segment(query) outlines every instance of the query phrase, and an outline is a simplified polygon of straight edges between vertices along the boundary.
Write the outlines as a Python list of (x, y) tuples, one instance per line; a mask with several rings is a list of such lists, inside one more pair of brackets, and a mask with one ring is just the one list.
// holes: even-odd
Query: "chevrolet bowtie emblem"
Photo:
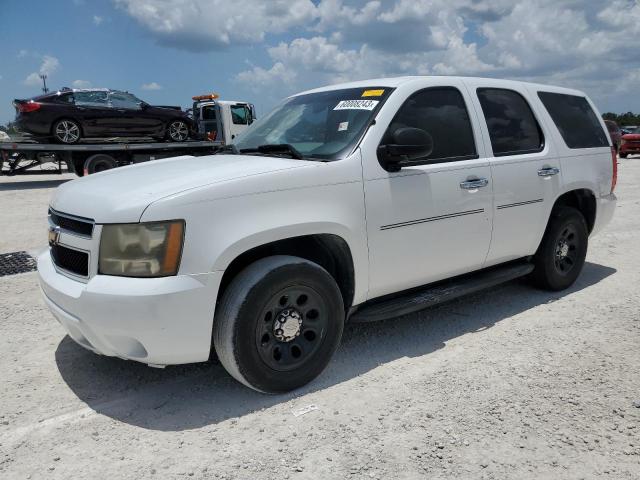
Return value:
[(51, 226), (50, 228), (49, 226), (48, 239), (49, 245), (52, 246), (56, 245), (59, 243), (60, 231), (60, 227), (58, 226), (54, 226), (56, 227)]

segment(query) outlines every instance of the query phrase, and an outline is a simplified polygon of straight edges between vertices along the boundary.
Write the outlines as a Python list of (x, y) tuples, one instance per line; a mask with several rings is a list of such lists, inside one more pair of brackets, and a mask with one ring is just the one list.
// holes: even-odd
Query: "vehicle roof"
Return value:
[(481, 80), (491, 86), (506, 88), (518, 86), (528, 86), (538, 89), (553, 90), (553, 92), (584, 96), (585, 94), (578, 90), (555, 86), (521, 81), (480, 77), (448, 76), (404, 76), (398, 77), (377, 78), (366, 80), (344, 83), (312, 89), (302, 92), (297, 95), (342, 89), (354, 88), (379, 87), (384, 87), (397, 88), (401, 86), (412, 82), (421, 83), (431, 80), (436, 80), (440, 85), (444, 78), (457, 81), (472, 80)]

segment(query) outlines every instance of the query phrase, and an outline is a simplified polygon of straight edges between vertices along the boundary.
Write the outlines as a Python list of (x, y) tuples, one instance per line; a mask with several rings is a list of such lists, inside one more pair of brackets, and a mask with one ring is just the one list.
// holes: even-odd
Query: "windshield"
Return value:
[(331, 160), (339, 159), (348, 154), (360, 139), (368, 126), (393, 89), (378, 87), (369, 87), (335, 90), (290, 97), (265, 117), (257, 121), (241, 135), (235, 143), (238, 150), (254, 150), (263, 145), (290, 145), (304, 157)]

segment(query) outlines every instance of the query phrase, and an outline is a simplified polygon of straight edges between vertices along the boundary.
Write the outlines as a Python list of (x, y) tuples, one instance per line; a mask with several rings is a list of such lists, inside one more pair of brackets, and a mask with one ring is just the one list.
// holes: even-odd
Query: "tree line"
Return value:
[(615, 122), (620, 126), (625, 126), (629, 125), (638, 126), (640, 125), (640, 115), (629, 112), (621, 114), (617, 114), (609, 112), (603, 114), (603, 118), (606, 120), (611, 120)]

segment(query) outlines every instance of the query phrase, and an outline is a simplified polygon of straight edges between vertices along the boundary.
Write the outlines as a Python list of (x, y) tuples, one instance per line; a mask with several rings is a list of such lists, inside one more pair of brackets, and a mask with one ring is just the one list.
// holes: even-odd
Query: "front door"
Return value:
[[(490, 245), (491, 235), (493, 189), (489, 162), (485, 157), (480, 134), (471, 118), (468, 95), (462, 85), (454, 82), (446, 85), (424, 89), (410, 95), (404, 102), (382, 136), (380, 143), (363, 145), (364, 184), (370, 263), (369, 299), (422, 285), (467, 272), (482, 268)], [(404, 168), (398, 172), (387, 172), (377, 161), (375, 149), (379, 144), (388, 144), (395, 130), (403, 127), (413, 127), (425, 130), (432, 136), (434, 147), (432, 153), (424, 159), (424, 164)]]

